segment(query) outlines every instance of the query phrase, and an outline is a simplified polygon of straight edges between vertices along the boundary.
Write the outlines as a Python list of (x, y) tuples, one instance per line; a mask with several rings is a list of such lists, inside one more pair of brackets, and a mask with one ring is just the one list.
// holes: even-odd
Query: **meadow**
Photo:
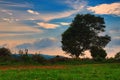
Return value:
[(48, 65), (50, 66), (46, 65), (25, 65), (23, 66), (24, 65), (19, 66), (21, 65), (12, 66), (12, 65), (10, 66), (6, 65), (0, 66), (0, 80), (120, 80), (120, 64), (118, 63), (104, 63), (100, 64), (89, 64), (73, 65)]

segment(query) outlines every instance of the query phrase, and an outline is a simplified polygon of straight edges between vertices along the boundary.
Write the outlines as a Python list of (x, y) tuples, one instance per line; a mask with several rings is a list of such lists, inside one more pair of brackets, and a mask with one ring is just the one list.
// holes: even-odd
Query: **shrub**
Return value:
[(30, 62), (30, 57), (28, 55), (24, 54), (20, 55), (20, 60), (24, 62)]
[(1, 49), (0, 47), (0, 55), (1, 57), (10, 56), (11, 55), (11, 51), (7, 48), (2, 47)]
[(46, 61), (46, 59), (42, 56), (39, 54), (33, 54), (32, 56), (32, 60), (39, 63), (45, 63)]

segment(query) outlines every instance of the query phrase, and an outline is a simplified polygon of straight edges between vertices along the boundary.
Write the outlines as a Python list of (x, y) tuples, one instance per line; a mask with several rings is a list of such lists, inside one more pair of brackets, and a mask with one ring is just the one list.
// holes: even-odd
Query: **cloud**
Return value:
[(53, 29), (59, 27), (59, 25), (55, 24), (47, 23), (43, 22), (40, 22), (36, 24), (43, 28), (49, 29)]
[(0, 22), (0, 32), (41, 32), (41, 30), (36, 28), (32, 27), (22, 24), (16, 23), (12, 23)]
[(65, 0), (65, 3), (70, 7), (76, 10), (81, 10), (82, 7), (83, 9), (86, 5), (88, 3), (84, 0)]
[(76, 1), (71, 0), (67, 0), (62, 2), (64, 2), (64, 5), (68, 5), (71, 9), (64, 11), (58, 12), (54, 12), (53, 14), (53, 12), (48, 14), (46, 13), (41, 13), (39, 10), (39, 12), (28, 9), (27, 12), (31, 13), (32, 14), (38, 14), (35, 16), (36, 15), (32, 16), (28, 16), (31, 17), (27, 19), (33, 18), (31, 19), (37, 20), (38, 19), (39, 20), (40, 19), (46, 22), (47, 22), (54, 19), (64, 18), (68, 17), (72, 15), (80, 12), (83, 11), (87, 4), (87, 2), (86, 2), (82, 0), (83, 1), (79, 0), (74, 0)]
[(16, 46), (17, 49), (23, 49), (28, 48), (29, 49), (38, 50), (46, 48), (55, 46), (55, 45), (57, 41), (55, 38), (46, 38), (38, 40), (37, 40), (32, 43), (26, 43), (19, 45)]
[(120, 16), (120, 2), (116, 3), (108, 4), (103, 4), (92, 7), (91, 6), (87, 8), (89, 10), (95, 13), (96, 14), (110, 14)]
[(114, 57), (116, 53), (120, 51), (120, 46), (108, 46), (104, 49), (106, 50), (108, 54), (107, 57)]
[(80, 12), (83, 11), (87, 4), (88, 3), (82, 0), (73, 0), (75, 1), (71, 0), (67, 0), (63, 1), (65, 4), (72, 8), (72, 9), (61, 12), (57, 12), (50, 14), (43, 15), (47, 17), (42, 18), (46, 21), (47, 21), (55, 19), (64, 18), (68, 17), (72, 15)]
[(39, 34), (43, 32), (42, 30), (32, 27), (22, 24), (16, 23), (10, 23), (4, 22), (0, 22), (0, 37), (1, 39), (10, 37), (21, 36), (31, 35), (34, 34), (39, 33)]
[(109, 34), (120, 34), (120, 29), (113, 29), (109, 31)]
[(1, 1), (0, 2), (0, 7), (3, 6), (1, 7), (8, 8), (13, 8), (17, 7), (18, 8), (31, 8), (33, 5), (25, 2), (21, 3), (16, 3), (12, 1), (11, 3), (11, 1), (3, 0)]
[[(11, 3), (13, 2), (3, 1), (0, 5), (0, 11), (3, 11), (1, 12), (0, 13), (1, 17), (0, 18), (6, 18), (10, 20), (15, 20), (13, 21), (17, 20), (21, 21), (30, 20), (43, 20), (45, 22), (50, 22), (48, 21), (56, 19), (65, 18), (71, 16), (74, 14), (78, 13), (83, 11), (86, 6), (87, 3), (86, 2), (82, 0), (83, 1), (79, 0), (74, 0), (76, 1), (70, 0), (66, 0), (61, 2), (65, 3), (63, 4), (68, 6), (71, 7), (66, 10), (57, 12), (56, 11), (47, 13), (43, 12), (42, 13), (39, 9), (39, 12), (35, 10), (33, 10), (33, 5), (35, 4), (24, 3), (26, 4), (20, 3), (13, 3), (15, 2)], [(14, 7), (16, 9), (13, 9), (13, 5)]]
[(119, 40), (120, 42), (120, 36), (116, 36), (112, 39), (117, 40)]
[(60, 22), (61, 25), (66, 26), (70, 25), (70, 23), (64, 22)]
[(10, 40), (7, 39), (5, 40), (0, 40), (0, 43), (1, 47), (6, 47), (12, 49), (10, 50), (14, 50), (16, 46), (24, 43), (32, 43), (36, 40), (32, 39), (28, 39), (30, 40), (24, 39), (16, 39), (18, 40), (14, 39), (15, 40), (11, 39), (13, 40), (8, 39)]
[(0, 11), (9, 15), (13, 15), (13, 13), (9, 10), (2, 10)]
[(11, 18), (2, 18), (2, 20), (10, 23), (14, 22), (19, 21), (19, 19)]
[(27, 12), (33, 14), (38, 15), (39, 13), (35, 11), (31, 10), (27, 10)]
[(60, 46), (56, 45), (57, 43), (58, 45), (58, 40), (55, 38), (45, 38), (43, 39), (36, 40), (31, 42), (33, 43), (26, 43), (28, 42), (21, 44), (20, 44), (16, 46), (16, 50), (28, 48), (26, 49), (29, 49), (29, 52), (34, 54), (35, 52), (39, 52), (43, 54), (54, 55), (59, 55), (68, 57), (70, 56), (63, 53), (65, 53), (61, 48)]

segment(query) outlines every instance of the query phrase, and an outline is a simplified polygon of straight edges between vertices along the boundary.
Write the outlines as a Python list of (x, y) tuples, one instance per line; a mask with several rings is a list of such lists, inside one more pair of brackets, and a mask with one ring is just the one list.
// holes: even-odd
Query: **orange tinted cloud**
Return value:
[(23, 39), (19, 40), (0, 40), (0, 46), (3, 47), (7, 47), (11, 49), (12, 49), (16, 46), (24, 43), (31, 43), (35, 41), (34, 39), (26, 40), (21, 40)]
[(40, 27), (48, 29), (53, 29), (58, 27), (60, 25), (48, 23), (42, 22), (38, 22), (40, 23), (37, 23)]
[(28, 32), (26, 31), (31, 32), (43, 32), (41, 30), (36, 28), (25, 25), (17, 23), (12, 23), (4, 22), (0, 22), (0, 31), (2, 32), (6, 31), (5, 32), (9, 31), (10, 32)]

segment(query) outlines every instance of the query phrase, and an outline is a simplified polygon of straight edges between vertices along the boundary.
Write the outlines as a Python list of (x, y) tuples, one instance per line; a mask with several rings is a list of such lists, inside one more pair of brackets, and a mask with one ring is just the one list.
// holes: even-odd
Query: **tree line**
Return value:
[[(22, 50), (24, 51), (20, 50), (19, 49), (17, 56), (16, 56), (13, 54), (12, 53), (10, 50), (10, 49), (4, 47), (0, 48), (0, 65), (3, 64), (8, 64), (8, 63), (5, 62), (10, 62), (9, 64), (18, 63), (31, 64), (57, 64), (55, 63), (60, 64), (74, 64), (89, 63), (104, 62), (111, 62), (109, 63), (116, 62), (120, 62), (120, 52), (116, 53), (114, 57), (112, 58), (105, 58), (105, 59), (98, 57), (90, 59), (91, 58), (80, 58), (82, 59), (75, 58), (71, 58), (61, 57), (58, 55), (57, 55), (54, 57), (50, 59), (47, 59), (42, 56), (41, 55), (36, 53), (37, 54), (29, 54), (28, 49)], [(101, 54), (100, 51), (99, 54)]]

